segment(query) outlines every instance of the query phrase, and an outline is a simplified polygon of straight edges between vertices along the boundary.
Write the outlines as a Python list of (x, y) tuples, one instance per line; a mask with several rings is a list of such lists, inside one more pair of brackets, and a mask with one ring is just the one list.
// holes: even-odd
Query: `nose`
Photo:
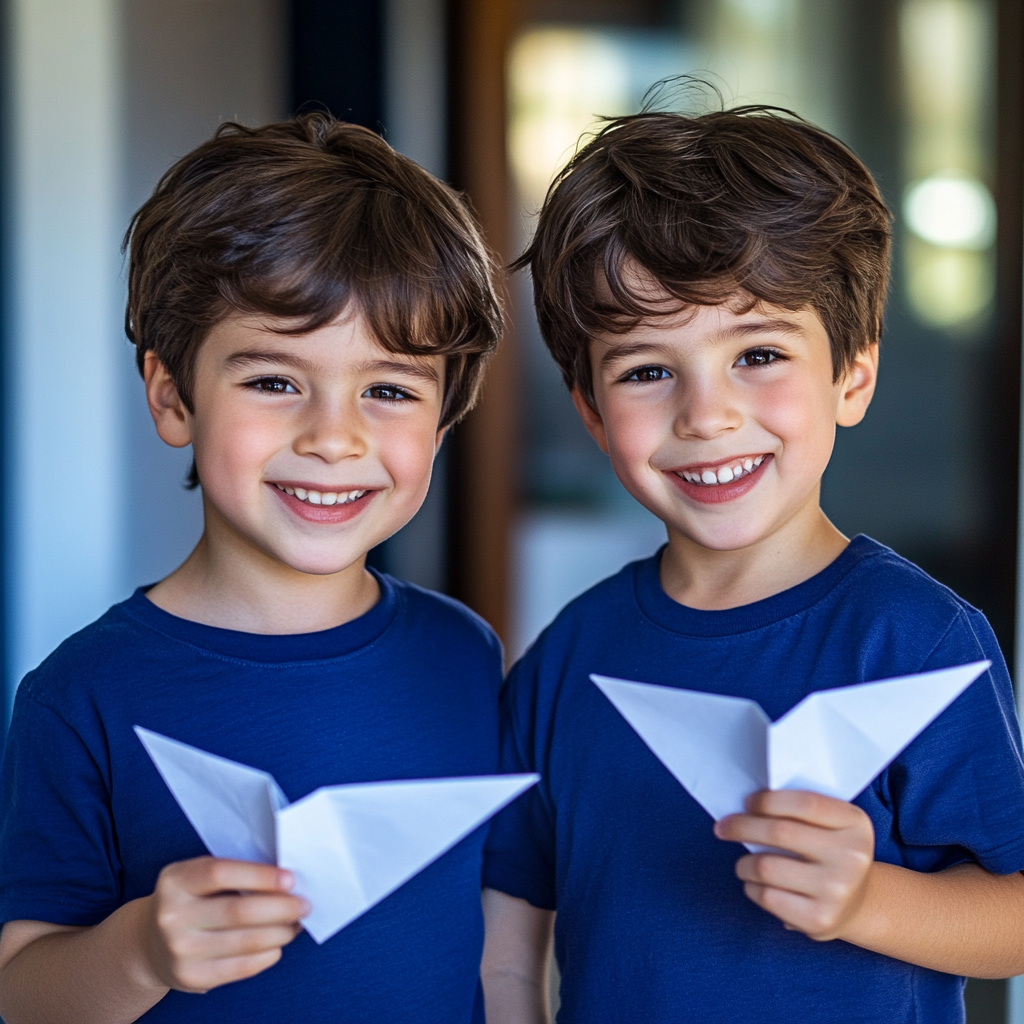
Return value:
[(674, 430), (680, 438), (709, 440), (740, 427), (743, 418), (736, 392), (728, 380), (715, 376), (701, 374), (688, 379), (680, 390), (680, 400), (675, 419)]
[(334, 464), (347, 459), (357, 459), (366, 455), (369, 449), (367, 429), (356, 403), (330, 399), (326, 396), (320, 396), (306, 405), (293, 446), (297, 454), (318, 459), (328, 464)]

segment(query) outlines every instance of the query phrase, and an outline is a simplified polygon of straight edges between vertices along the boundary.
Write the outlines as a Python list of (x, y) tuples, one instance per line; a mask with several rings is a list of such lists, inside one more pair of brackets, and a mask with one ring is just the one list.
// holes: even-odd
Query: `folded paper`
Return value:
[(313, 908), (302, 924), (316, 942), (322, 943), (404, 884), (535, 782), (537, 775), (511, 775), (365, 783), (324, 787), (290, 805), (271, 774), (228, 760), (137, 726), (135, 731), (174, 797), (210, 853), (218, 857), (273, 863), (294, 873), (296, 893), (305, 897)]
[(812, 693), (773, 724), (759, 705), (748, 699), (595, 676), (590, 677), (664, 765), (715, 820), (743, 810), (746, 796), (763, 789), (803, 789), (851, 801), (924, 729), (991, 664), (983, 661), (956, 667)]

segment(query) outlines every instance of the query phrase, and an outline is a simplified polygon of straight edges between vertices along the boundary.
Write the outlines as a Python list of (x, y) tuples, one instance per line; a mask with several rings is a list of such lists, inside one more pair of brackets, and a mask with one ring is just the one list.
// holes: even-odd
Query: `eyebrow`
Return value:
[[(728, 327), (716, 333), (716, 341), (724, 341), (731, 338), (767, 334), (801, 335), (805, 332), (801, 326), (785, 318), (779, 317), (739, 323)], [(633, 342), (613, 345), (607, 348), (600, 361), (602, 368), (614, 361), (630, 358), (639, 355), (651, 354), (656, 355), (665, 350), (666, 346), (653, 342)]]
[[(321, 368), (318, 364), (286, 350), (246, 350), (231, 354), (225, 360), (225, 367), (240, 367), (253, 365), (272, 364), (284, 365), (309, 373), (317, 373)], [(440, 375), (433, 366), (418, 363), (395, 360), (373, 360), (362, 364), (358, 369), (363, 373), (402, 374), (424, 380), (435, 384), (440, 382)]]

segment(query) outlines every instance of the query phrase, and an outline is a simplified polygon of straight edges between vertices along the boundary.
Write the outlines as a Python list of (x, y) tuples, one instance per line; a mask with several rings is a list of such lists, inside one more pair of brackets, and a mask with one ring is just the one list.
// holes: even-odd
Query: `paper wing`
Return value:
[(991, 665), (988, 660), (956, 667), (813, 693), (771, 726), (769, 733), (769, 781), (771, 789), (806, 789), (851, 801), (935, 718)]
[(314, 940), (320, 944), (400, 887), (540, 778), (535, 775), (508, 775), (502, 776), (372, 783), (321, 788), (277, 814), (279, 864), (296, 875), (295, 891), (308, 899), (313, 909), (302, 923)]
[(664, 765), (715, 820), (743, 810), (744, 797), (768, 785), (766, 740), (769, 719), (756, 703), (747, 699), (614, 679), (593, 674), (591, 678)]
[(273, 777), (267, 773), (209, 753), (135, 725), (135, 731), (175, 799), (211, 854), (218, 857), (270, 863), (276, 863), (274, 812), (287, 805), (287, 801)]

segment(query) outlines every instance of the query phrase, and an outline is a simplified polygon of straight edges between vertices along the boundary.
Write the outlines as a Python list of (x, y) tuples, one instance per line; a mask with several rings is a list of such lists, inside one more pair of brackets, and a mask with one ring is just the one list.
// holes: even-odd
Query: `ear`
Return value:
[(184, 447), (191, 443), (190, 414), (179, 396), (177, 388), (163, 363), (151, 349), (144, 353), (143, 374), (148, 406), (159, 436), (164, 442), (173, 447)]
[(836, 419), (837, 425), (846, 427), (858, 424), (864, 417), (873, 396), (877, 381), (879, 356), (879, 347), (876, 341), (857, 354), (851, 367), (840, 384), (840, 391)]
[(597, 410), (578, 388), (573, 388), (571, 392), (572, 401), (588, 432), (605, 454), (609, 454), (609, 449), (607, 437), (602, 418)]
[(439, 451), (443, 441), (447, 434), (448, 428), (447, 426), (438, 430), (435, 438), (434, 451), (435, 458)]

